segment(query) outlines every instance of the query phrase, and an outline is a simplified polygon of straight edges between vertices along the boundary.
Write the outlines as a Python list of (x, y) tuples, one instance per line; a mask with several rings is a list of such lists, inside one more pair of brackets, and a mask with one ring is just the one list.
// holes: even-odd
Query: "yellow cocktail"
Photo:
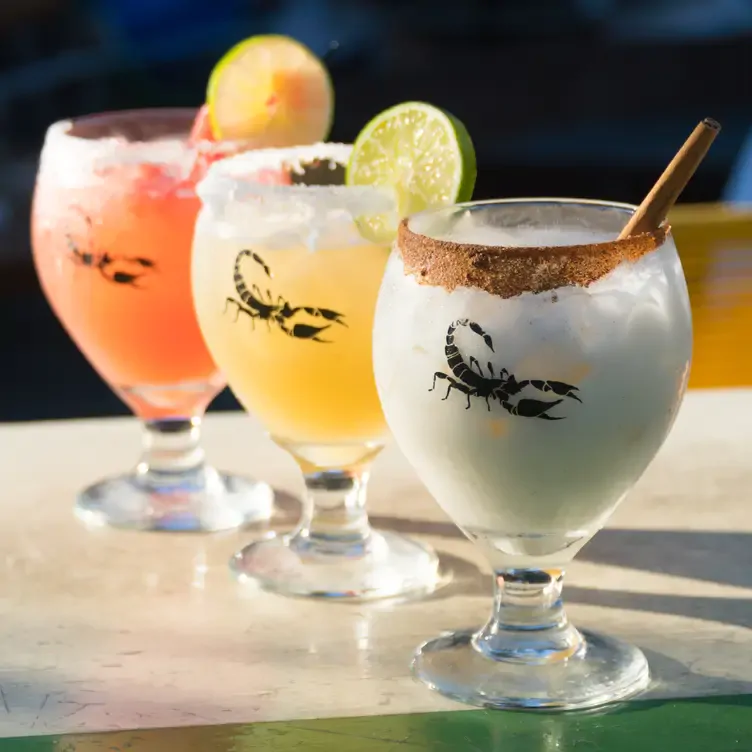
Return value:
[(386, 246), (364, 243), (359, 246), (321, 249), (312, 254), (307, 247), (275, 249), (256, 243), (250, 248), (239, 248), (237, 242), (205, 235), (196, 235), (194, 277), (195, 303), (204, 336), (242, 404), (262, 420), (276, 441), (295, 452), (302, 460), (320, 468), (342, 467), (342, 453), (351, 450), (348, 465), (359, 462), (362, 455), (381, 445), (387, 431), (374, 383), (371, 354), (371, 335), (376, 297), (389, 250)]
[[(335, 143), (310, 147), (252, 152), (213, 166), (198, 192), (204, 204), (196, 225), (192, 271), (194, 302), (200, 326), (210, 351), (239, 400), (264, 423), (274, 440), (293, 454), (305, 476), (307, 491), (303, 519), (293, 535), (255, 543), (235, 557), (235, 570), (273, 590), (291, 594), (365, 598), (383, 597), (433, 587), (438, 565), (434, 553), (399, 535), (371, 531), (364, 507), (369, 465), (386, 440), (387, 430), (373, 379), (371, 337), (376, 299), (390, 248), (369, 240), (361, 233), (364, 219), (394, 211), (391, 196), (372, 188), (349, 188), (340, 183), (351, 147)], [(259, 182), (266, 171), (291, 175), (288, 186)]]

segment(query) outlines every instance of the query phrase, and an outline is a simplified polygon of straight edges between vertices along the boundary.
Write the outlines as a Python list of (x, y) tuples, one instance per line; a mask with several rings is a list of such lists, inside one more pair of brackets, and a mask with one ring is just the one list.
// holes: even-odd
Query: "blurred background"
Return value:
[[(292, 35), (326, 57), (338, 96), (333, 140), (351, 141), (370, 117), (391, 104), (410, 99), (427, 100), (456, 114), (468, 127), (476, 145), (479, 168), (476, 197), (563, 195), (639, 202), (697, 122), (708, 115), (723, 123), (723, 132), (683, 196), (683, 203), (714, 202), (723, 198), (752, 201), (752, 184), (744, 165), (752, 163), (750, 76), (752, 69), (752, 0), (1, 0), (0, 5), (0, 316), (0, 342), (6, 365), (1, 371), (0, 421), (128, 414), (57, 324), (37, 284), (30, 256), (28, 220), (37, 159), (46, 127), (55, 120), (105, 110), (160, 106), (201, 105), (211, 67), (232, 44), (252, 34), (275, 32)], [(225, 392), (214, 402), (213, 409), (235, 408), (234, 398)], [(752, 256), (752, 236), (745, 245)]]

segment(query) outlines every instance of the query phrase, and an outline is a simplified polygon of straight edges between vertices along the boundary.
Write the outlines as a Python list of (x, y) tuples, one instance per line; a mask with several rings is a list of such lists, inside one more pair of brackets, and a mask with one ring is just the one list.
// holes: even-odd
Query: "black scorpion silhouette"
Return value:
[[(69, 250), (69, 257), (74, 263), (97, 271), (109, 282), (119, 285), (127, 285), (139, 289), (138, 281), (148, 273), (156, 271), (156, 263), (149, 258), (134, 256), (111, 256), (108, 252), (96, 253), (92, 250), (90, 238), (87, 250), (82, 251), (70, 234), (66, 234), (66, 240)], [(84, 214), (83, 217), (90, 234), (93, 230), (92, 221), (88, 215)], [(135, 269), (112, 268), (121, 264), (134, 265)]]
[[(321, 339), (319, 335), (334, 324), (338, 324), (347, 327), (343, 314), (329, 309), (306, 306), (292, 307), (284, 297), (279, 295), (275, 303), (271, 291), (267, 290), (263, 293), (255, 283), (249, 289), (240, 269), (243, 258), (250, 258), (261, 267), (267, 277), (273, 278), (269, 267), (258, 254), (250, 250), (241, 250), (237, 255), (234, 267), (234, 281), (237, 294), (241, 302), (232, 297), (226, 297), (224, 313), (232, 303), (236, 308), (235, 319), (236, 323), (241, 312), (249, 317), (255, 330), (255, 320), (265, 321), (269, 330), (273, 322), (283, 332), (290, 337), (328, 344), (330, 340)], [(315, 326), (299, 323), (289, 326), (290, 319), (302, 312), (331, 322), (323, 326)]]
[[(451, 324), (447, 329), (445, 352), (448, 364), (455, 378), (437, 370), (433, 377), (433, 384), (429, 391), (435, 390), (437, 378), (448, 381), (447, 392), (443, 400), (448, 399), (450, 392), (454, 389), (467, 395), (467, 409), (471, 408), (471, 397), (478, 397), (485, 400), (489, 412), (491, 408), (489, 400), (497, 400), (506, 411), (515, 416), (551, 420), (560, 420), (564, 417), (549, 416), (548, 411), (562, 402), (565, 397), (583, 402), (577, 395), (577, 387), (558, 381), (536, 380), (527, 380), (519, 381), (504, 368), (495, 376), (493, 364), (488, 362), (487, 367), (491, 378), (484, 376), (481, 366), (477, 359), (471, 356), (468, 364), (464, 359), (462, 353), (454, 343), (455, 330), (460, 326), (467, 327), (481, 337), (490, 350), (494, 352), (492, 338), (476, 323), (467, 319), (459, 319)], [(527, 398), (521, 399), (514, 404), (509, 402), (509, 398), (518, 394), (528, 385), (544, 393), (552, 393), (561, 398), (551, 401), (543, 401)]]

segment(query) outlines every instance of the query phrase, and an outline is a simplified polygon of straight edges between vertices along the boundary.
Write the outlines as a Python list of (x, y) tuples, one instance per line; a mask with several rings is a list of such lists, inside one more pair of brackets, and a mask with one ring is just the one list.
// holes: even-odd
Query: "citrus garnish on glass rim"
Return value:
[(358, 224), (362, 233), (371, 239), (386, 242), (394, 238), (398, 219), (429, 208), (471, 200), (477, 174), (475, 150), (467, 129), (456, 117), (437, 107), (421, 102), (406, 102), (394, 106), (377, 115), (365, 126), (356, 139), (346, 172), (346, 185), (369, 185), (393, 190), (397, 206), (397, 215), (384, 215), (359, 218)]
[(324, 63), (302, 43), (282, 35), (260, 35), (248, 38), (231, 48), (212, 70), (207, 91), (207, 101), (213, 134), (220, 139), (253, 141), (255, 147), (286, 147), (323, 141), (328, 135), (332, 122), (334, 95), (331, 80)]

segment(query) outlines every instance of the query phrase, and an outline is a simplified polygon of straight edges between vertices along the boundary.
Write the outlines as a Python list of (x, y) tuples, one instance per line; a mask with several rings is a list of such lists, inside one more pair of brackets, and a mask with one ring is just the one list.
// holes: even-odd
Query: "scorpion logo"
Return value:
[[(112, 256), (107, 252), (99, 253), (93, 252), (90, 239), (87, 249), (82, 251), (79, 245), (69, 233), (65, 235), (69, 251), (69, 258), (77, 265), (98, 271), (105, 280), (117, 285), (125, 285), (140, 289), (138, 282), (145, 275), (156, 270), (156, 263), (149, 258), (134, 256)], [(83, 217), (90, 235), (93, 231), (93, 224), (91, 218), (84, 213)], [(126, 265), (125, 268), (116, 268), (121, 265)]]
[[(488, 362), (487, 367), (491, 378), (484, 376), (482, 368), (477, 359), (471, 356), (466, 363), (462, 353), (454, 342), (455, 331), (459, 327), (469, 327), (471, 331), (481, 337), (490, 350), (494, 352), (492, 338), (475, 322), (465, 319), (459, 319), (451, 324), (447, 329), (445, 352), (448, 364), (454, 377), (440, 371), (434, 373), (431, 391), (435, 390), (437, 379), (448, 381), (447, 393), (442, 399), (446, 401), (453, 389), (461, 392), (467, 396), (467, 409), (471, 408), (471, 397), (478, 397), (485, 400), (488, 410), (492, 409), (489, 400), (498, 400), (502, 407), (512, 415), (528, 418), (538, 418), (546, 420), (560, 420), (564, 418), (548, 415), (550, 410), (567, 398), (582, 402), (576, 393), (579, 388), (559, 381), (533, 380), (519, 381), (504, 368), (496, 375), (492, 363)], [(528, 385), (544, 393), (551, 393), (561, 398), (551, 401), (546, 401), (524, 398), (513, 404), (508, 399), (518, 394)]]
[[(260, 266), (266, 276), (271, 279), (272, 275), (270, 268), (257, 253), (250, 250), (241, 250), (236, 257), (234, 268), (234, 283), (240, 302), (231, 296), (226, 298), (224, 314), (230, 305), (235, 306), (235, 323), (238, 319), (241, 312), (250, 318), (254, 330), (256, 320), (265, 321), (270, 331), (272, 322), (283, 332), (290, 337), (328, 344), (331, 340), (322, 339), (319, 335), (334, 324), (347, 327), (343, 314), (329, 309), (306, 306), (292, 307), (284, 297), (279, 295), (275, 303), (270, 289), (262, 292), (256, 283), (249, 288), (240, 269), (243, 259), (249, 258)], [(300, 323), (291, 324), (290, 319), (302, 312), (314, 317), (330, 322), (322, 326), (316, 326)]]

